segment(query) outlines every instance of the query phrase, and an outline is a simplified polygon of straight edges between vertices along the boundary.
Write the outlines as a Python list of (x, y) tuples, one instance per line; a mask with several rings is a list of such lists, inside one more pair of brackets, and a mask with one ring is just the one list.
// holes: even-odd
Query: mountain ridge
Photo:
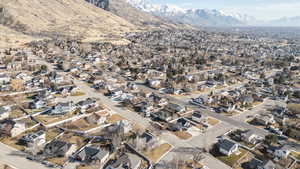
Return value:
[(53, 0), (49, 1), (39, 0), (17, 0), (13, 1), (5, 0), (0, 1), (0, 24), (14, 30), (31, 36), (48, 37), (65, 36), (80, 39), (84, 41), (104, 40), (113, 40), (117, 38), (121, 38), (126, 32), (138, 31), (135, 25), (130, 23), (124, 19), (109, 12), (99, 8), (83, 0)]
[(175, 5), (165, 4), (161, 5), (155, 4), (150, 0), (127, 0), (131, 5), (140, 10), (162, 17), (164, 17), (176, 22), (181, 22), (195, 26), (199, 27), (204, 26), (230, 27), (243, 26), (241, 27), (248, 26), (280, 26), (278, 27), (287, 26), (293, 26), (300, 27), (300, 16), (280, 18), (269, 21), (258, 20), (258, 19), (252, 16), (245, 14), (234, 12), (227, 10), (205, 9), (187, 9), (181, 8)]

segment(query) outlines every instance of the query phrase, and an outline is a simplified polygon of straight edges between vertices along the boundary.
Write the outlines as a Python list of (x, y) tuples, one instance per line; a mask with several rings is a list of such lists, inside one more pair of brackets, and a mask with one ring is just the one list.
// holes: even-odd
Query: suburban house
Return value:
[(161, 86), (161, 80), (157, 79), (153, 79), (155, 80), (146, 80), (146, 84), (150, 87), (155, 89), (159, 89)]
[(239, 151), (238, 147), (239, 148), (238, 144), (234, 143), (234, 142), (227, 139), (221, 139), (220, 141), (219, 139), (218, 145), (217, 143), (219, 150), (219, 152), (225, 155), (229, 156), (233, 154), (234, 153), (238, 152)]
[(76, 159), (79, 161), (86, 163), (90, 163), (95, 161), (99, 161), (101, 165), (105, 165), (103, 164), (108, 160), (109, 156), (109, 152), (106, 150), (104, 150), (94, 146), (89, 146), (85, 147), (77, 154)]
[(291, 151), (290, 150), (290, 149), (285, 146), (278, 147), (269, 145), (267, 148), (267, 152), (271, 154), (275, 157), (282, 159), (283, 159), (287, 158)]
[(0, 137), (6, 137), (6, 136), (10, 137), (14, 137), (20, 134), (25, 131), (26, 128), (25, 123), (21, 122), (14, 122), (16, 121), (5, 119), (7, 120), (4, 120), (0, 121)]
[(207, 119), (208, 118), (197, 112), (194, 112), (192, 115), (192, 120), (198, 123), (205, 123)]
[(31, 109), (40, 109), (46, 107), (46, 102), (44, 100), (40, 99), (38, 100), (37, 100), (31, 103), (30, 106)]
[(35, 146), (40, 146), (46, 143), (46, 136), (45, 132), (41, 130), (42, 131), (39, 131), (35, 133), (31, 133), (24, 136), (19, 140), (19, 143), (23, 145), (30, 146), (37, 145)]
[(177, 124), (181, 126), (182, 128), (186, 130), (191, 127), (191, 123), (187, 120), (185, 118), (181, 118), (177, 120)]
[(78, 107), (83, 111), (85, 111), (90, 108), (94, 106), (96, 106), (96, 100), (89, 98), (87, 99), (79, 102), (75, 105)]
[(151, 148), (155, 147), (156, 143), (157, 145), (158, 140), (155, 136), (150, 133), (146, 132), (145, 132), (140, 136), (138, 137), (137, 141), (137, 145), (142, 147), (146, 147), (151, 149)]
[(256, 144), (258, 140), (257, 141), (257, 136), (254, 131), (249, 130), (241, 134), (242, 140), (246, 142), (246, 143), (255, 144)]
[(1, 73), (0, 76), (0, 84), (4, 84), (10, 82), (11, 78), (6, 74)]
[(11, 111), (10, 107), (5, 106), (1, 106), (0, 109), (0, 120), (6, 119), (9, 118), (10, 112)]
[(77, 146), (74, 144), (68, 143), (64, 141), (56, 140), (54, 140), (49, 143), (45, 145), (44, 150), (43, 152), (46, 157), (67, 157), (71, 155), (76, 151)]
[(259, 114), (261, 115), (256, 115), (255, 120), (255, 122), (261, 125), (264, 125), (265, 126), (269, 124), (274, 124), (275, 122), (274, 116), (271, 114)]
[(143, 102), (141, 106), (141, 112), (143, 112), (146, 117), (150, 117), (151, 113), (153, 113), (155, 109), (155, 107), (151, 104), (144, 102)]
[(277, 169), (276, 166), (273, 161), (269, 160), (264, 162), (263, 163), (263, 164), (259, 166), (258, 165), (258, 169)]
[(167, 104), (164, 108), (164, 110), (166, 110), (173, 113), (179, 113), (180, 114), (185, 112), (186, 111), (186, 107), (184, 106), (183, 106), (176, 104), (171, 103)]
[(157, 117), (158, 118), (161, 120), (168, 122), (170, 122), (173, 118), (173, 113), (172, 113), (168, 111), (162, 111), (164, 110), (157, 112), (155, 114)]
[(99, 113), (93, 113), (92, 115), (84, 118), (88, 123), (92, 124), (96, 124), (101, 125), (99, 124), (104, 124), (107, 119), (107, 116), (106, 115), (102, 115)]
[(130, 123), (126, 120), (120, 120), (122, 121), (118, 121), (118, 122), (106, 127), (107, 128), (105, 128), (107, 132), (111, 134), (113, 133), (120, 134), (124, 134), (128, 133), (132, 130), (132, 126), (131, 123)]
[(117, 124), (119, 127), (123, 128), (124, 133), (129, 133), (132, 129), (132, 124), (127, 120), (120, 120), (122, 121), (118, 121)]
[(113, 161), (115, 162), (104, 169), (137, 169), (141, 166), (141, 162), (142, 162), (141, 158), (136, 155), (129, 153), (127, 153), (122, 155), (115, 161)]
[(62, 115), (70, 112), (74, 110), (75, 110), (76, 107), (73, 104), (73, 102), (67, 102), (65, 103), (59, 103), (55, 106), (53, 108), (50, 114), (51, 115)]

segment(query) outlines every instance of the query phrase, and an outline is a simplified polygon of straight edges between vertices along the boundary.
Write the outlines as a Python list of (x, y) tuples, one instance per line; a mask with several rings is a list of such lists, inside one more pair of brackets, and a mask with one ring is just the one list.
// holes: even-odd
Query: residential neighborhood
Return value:
[(291, 39), (282, 40), (271, 36), (259, 36), (255, 34), (241, 34), (187, 30), (156, 30), (158, 31), (127, 33), (126, 37), (130, 43), (123, 45), (108, 43), (84, 43), (76, 40), (62, 39), (34, 41), (21, 48), (13, 48), (0, 50), (0, 150), (13, 153), (4, 153), (1, 158), (5, 159), (22, 154), (22, 159), (26, 160), (25, 165), (35, 164), (47, 168), (88, 169), (98, 168), (109, 169), (184, 169), (191, 168), (230, 169), (300, 169), (300, 46)]

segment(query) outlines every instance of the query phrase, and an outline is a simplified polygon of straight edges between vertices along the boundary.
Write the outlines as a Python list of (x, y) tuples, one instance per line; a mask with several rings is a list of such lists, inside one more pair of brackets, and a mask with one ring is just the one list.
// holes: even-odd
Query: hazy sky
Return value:
[(300, 0), (152, 0), (153, 2), (163, 4), (174, 4), (184, 8), (192, 8), (215, 9), (219, 9), (247, 14), (255, 17), (259, 19), (266, 20), (274, 19), (283, 17), (300, 16)]

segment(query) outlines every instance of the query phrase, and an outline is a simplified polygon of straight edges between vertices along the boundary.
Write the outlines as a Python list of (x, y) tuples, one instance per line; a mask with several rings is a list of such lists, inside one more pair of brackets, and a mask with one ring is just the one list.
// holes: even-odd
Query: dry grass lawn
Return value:
[(293, 151), (291, 152), (291, 156), (292, 156), (298, 160), (300, 161), (300, 153)]
[(120, 115), (116, 114), (114, 114), (110, 116), (107, 120), (108, 123), (115, 123), (122, 120), (125, 120), (125, 118)]
[(5, 144), (18, 150), (23, 151), (25, 150), (25, 147), (17, 144), (17, 140), (13, 138), (2, 138), (0, 141)]
[(61, 158), (50, 158), (46, 160), (48, 161), (55, 164), (60, 165), (66, 164), (65, 163), (67, 160), (67, 158), (63, 157)]
[(11, 112), (10, 111), (9, 118), (14, 119), (19, 118), (25, 116), (24, 112), (18, 109), (16, 110), (15, 110)]
[(192, 135), (185, 131), (176, 131), (178, 132), (173, 132), (174, 134), (175, 135), (179, 138), (183, 140), (187, 140), (193, 137), (192, 136)]
[(257, 106), (263, 103), (264, 102), (257, 101), (255, 102), (254, 102), (252, 106)]
[(70, 95), (75, 97), (78, 96), (84, 96), (86, 94), (83, 92), (79, 92), (81, 91), (73, 93)]
[(39, 115), (35, 117), (38, 121), (46, 125), (57, 122), (68, 119), (72, 117), (77, 114), (77, 111), (72, 111), (74, 112), (70, 112), (64, 115), (55, 116), (47, 115)]
[(78, 146), (76, 147), (81, 147), (86, 144), (85, 140), (87, 140), (83, 137), (74, 135), (73, 133), (67, 133), (69, 134), (65, 134), (59, 138), (60, 140), (65, 141), (72, 144), (76, 144)]
[(296, 114), (300, 114), (300, 104), (288, 104), (287, 106), (290, 111)]
[(58, 135), (62, 133), (59, 129), (55, 128), (47, 130), (46, 135), (46, 140), (47, 142), (52, 140), (58, 136)]
[(216, 119), (211, 117), (208, 117), (207, 121), (209, 125), (214, 126), (218, 124), (219, 122), (220, 121)]
[(237, 162), (246, 155), (247, 151), (243, 149), (239, 149), (240, 153), (238, 154), (233, 154), (230, 156), (218, 156), (217, 158), (226, 164), (232, 167), (237, 163), (235, 162)]
[(166, 143), (164, 143), (148, 152), (144, 153), (146, 157), (147, 156), (150, 160), (151, 162), (156, 163), (158, 162), (163, 155), (169, 151), (171, 151), (169, 150), (173, 147), (170, 144)]
[(75, 121), (71, 123), (68, 123), (63, 126), (64, 127), (71, 130), (77, 130), (84, 131), (94, 128), (98, 126), (97, 124), (93, 124), (89, 123), (84, 119), (80, 119), (80, 120)]

